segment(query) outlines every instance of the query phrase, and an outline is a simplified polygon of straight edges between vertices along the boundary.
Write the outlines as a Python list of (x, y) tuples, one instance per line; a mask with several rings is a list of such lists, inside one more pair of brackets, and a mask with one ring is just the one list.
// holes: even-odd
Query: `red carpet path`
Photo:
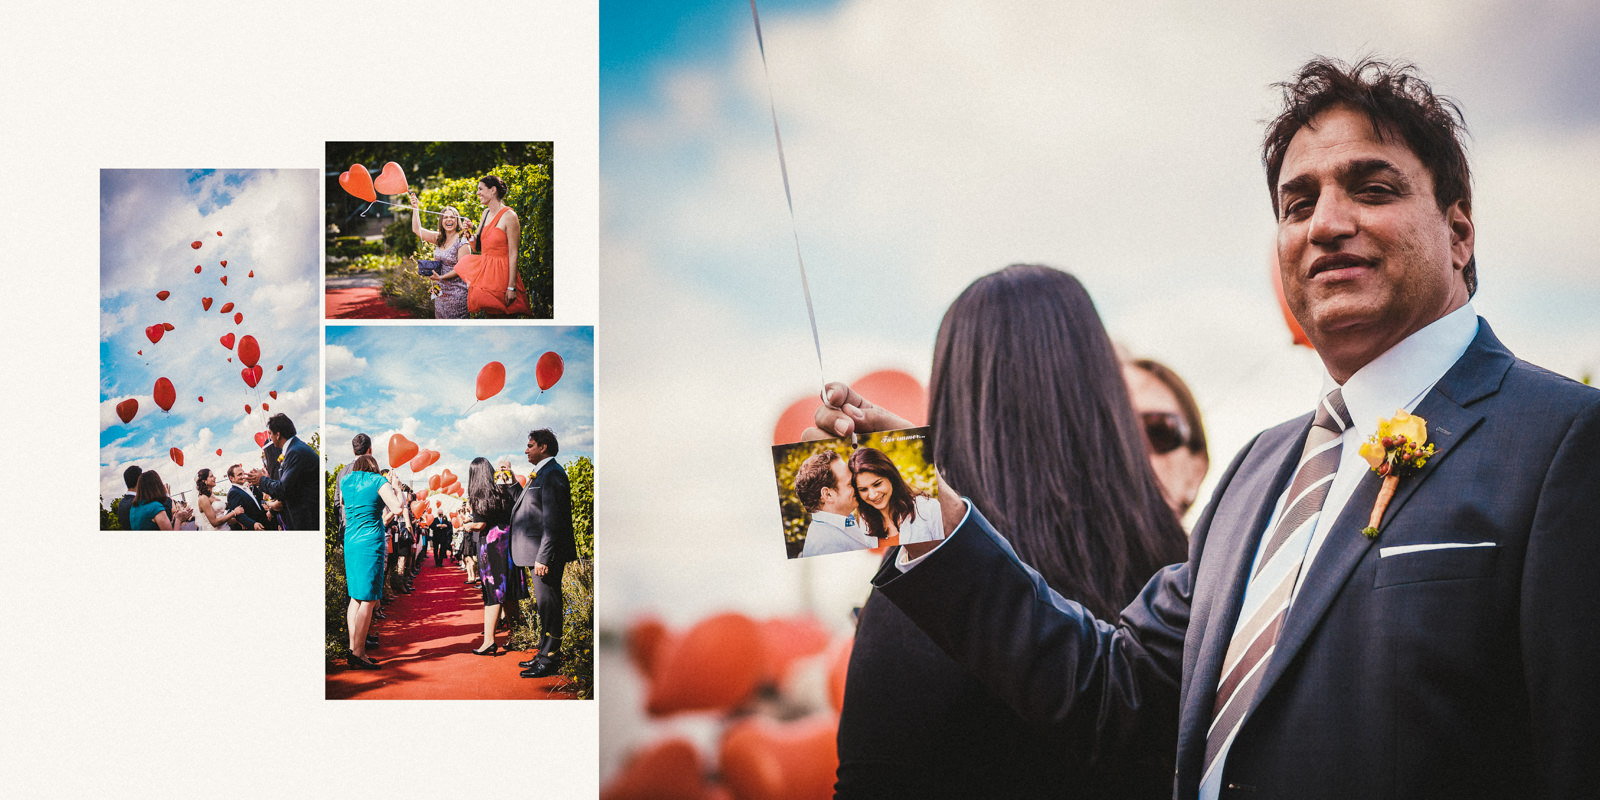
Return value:
[(430, 557), (415, 580), (413, 594), (398, 596), (387, 608), (388, 620), (374, 620), (373, 629), (381, 644), (367, 653), (381, 665), (379, 671), (349, 670), (341, 663), (329, 667), (326, 679), (326, 699), (573, 699), (573, 695), (562, 688), (565, 682), (559, 675), (541, 679), (521, 679), (517, 662), (533, 657), (533, 652), (503, 652), (509, 634), (502, 630), (496, 634), (503, 653), (494, 657), (476, 656), (469, 651), (481, 642), (483, 616), (480, 589), (464, 584), (465, 574), (457, 565), (434, 567)]
[(411, 315), (386, 303), (377, 288), (358, 286), (350, 288), (328, 288), (326, 292), (326, 317), (330, 319), (369, 319), (410, 318)]

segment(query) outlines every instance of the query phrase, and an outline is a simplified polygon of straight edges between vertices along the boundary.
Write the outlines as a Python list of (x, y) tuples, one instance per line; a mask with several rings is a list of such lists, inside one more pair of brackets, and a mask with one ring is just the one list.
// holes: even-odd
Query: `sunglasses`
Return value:
[(1173, 412), (1142, 412), (1140, 416), (1146, 437), (1153, 454), (1165, 454), (1187, 445), (1192, 437), (1188, 424), (1180, 414)]

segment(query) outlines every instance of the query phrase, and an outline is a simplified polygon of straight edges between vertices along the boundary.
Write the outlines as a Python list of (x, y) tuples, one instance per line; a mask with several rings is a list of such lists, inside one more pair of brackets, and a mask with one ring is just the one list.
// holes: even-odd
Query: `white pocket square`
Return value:
[(1386, 558), (1391, 556), (1417, 552), (1437, 550), (1469, 548), (1492, 547), (1496, 546), (1496, 542), (1481, 542), (1473, 543), (1448, 542), (1444, 543), (1434, 543), (1393, 546), (1380, 548), (1379, 553), (1380, 558)]

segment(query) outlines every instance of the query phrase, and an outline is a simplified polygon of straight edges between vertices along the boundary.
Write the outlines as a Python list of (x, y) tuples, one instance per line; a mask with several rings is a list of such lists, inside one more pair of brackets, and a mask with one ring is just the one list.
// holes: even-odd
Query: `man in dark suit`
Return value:
[[(1600, 680), (1600, 597), (1589, 574), (1600, 559), (1600, 392), (1515, 359), (1471, 308), (1476, 283), (1469, 178), (1456, 110), (1406, 68), (1365, 62), (1352, 68), (1317, 58), (1284, 86), (1287, 109), (1271, 124), (1264, 148), (1286, 299), (1328, 370), (1316, 412), (1262, 432), (1234, 459), (1195, 528), (1188, 562), (1163, 569), (1114, 625), (1053, 594), (953, 487), (940, 487), (949, 537), (942, 545), (910, 546), (873, 581), (936, 642), (1024, 715), (1066, 731), (1088, 752), (1109, 757), (1176, 747), (1175, 797), (1543, 798), (1593, 796), (1600, 790)], [(1397, 408), (1424, 420), (1433, 455), (1416, 472), (1399, 475), (1391, 497), (1359, 449)], [(826, 390), (842, 411), (818, 409), (817, 427), (842, 434), (899, 422), (837, 384)]]
[(130, 518), (130, 513), (136, 494), (135, 489), (143, 470), (135, 464), (125, 469), (124, 474), (125, 483), (128, 491), (123, 495), (118, 506), (117, 514), (122, 530), (132, 530)]
[(245, 512), (239, 517), (229, 524), (237, 529), (261, 531), (268, 528), (267, 514), (249, 485), (249, 477), (241, 465), (235, 464), (229, 468), (227, 474), (231, 484), (228, 494), (226, 508), (230, 512), (236, 508), (242, 507)]
[(511, 526), (511, 552), (513, 564), (530, 571), (529, 584), (533, 587), (543, 636), (538, 653), (531, 659), (520, 663), (523, 677), (544, 677), (557, 672), (563, 619), (562, 577), (565, 564), (577, 557), (572, 527), (570, 483), (564, 469), (554, 460), (559, 450), (557, 438), (548, 428), (531, 431), (525, 453), (534, 470), (513, 507)]
[(316, 451), (297, 438), (294, 424), (284, 413), (277, 413), (268, 418), (268, 430), (271, 442), (282, 451), (276, 477), (269, 477), (261, 470), (252, 471), (249, 477), (250, 483), (283, 503), (288, 530), (316, 530), (320, 529), (321, 489), (319, 477), (321, 473)]

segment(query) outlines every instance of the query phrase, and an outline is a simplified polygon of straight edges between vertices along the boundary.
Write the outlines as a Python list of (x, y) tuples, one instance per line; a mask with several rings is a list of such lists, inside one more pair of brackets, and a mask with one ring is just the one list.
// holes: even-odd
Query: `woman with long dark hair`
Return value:
[(208, 468), (202, 468), (197, 473), (195, 485), (197, 493), (195, 507), (201, 512), (194, 517), (198, 530), (211, 531), (228, 530), (231, 523), (245, 512), (243, 506), (237, 506), (230, 511), (219, 511), (219, 504), (214, 493), (217, 483), (216, 475)]
[(130, 515), (131, 524), (135, 530), (178, 530), (183, 523), (192, 519), (192, 511), (182, 503), (172, 504), (166, 486), (154, 470), (145, 470), (139, 477)]
[(509, 530), (515, 493), (508, 485), (494, 483), (494, 469), (486, 458), (478, 457), (472, 461), (469, 469), (468, 502), (474, 520), (461, 526), (473, 530), (479, 543), (478, 561), (484, 610), (483, 643), (471, 652), (478, 655), (496, 655), (499, 646), (495, 640), (495, 631), (504, 603), (515, 603), (526, 596), (520, 571), (513, 566), (510, 555), (511, 540)]
[[(1186, 537), (1156, 483), (1113, 348), (1087, 293), (1070, 274), (1039, 265), (1015, 265), (974, 281), (948, 309), (937, 335), (930, 386), (930, 452), (947, 485), (979, 507), (1056, 590), (1112, 620), (1159, 567), (1185, 558)], [(873, 592), (860, 613), (840, 723), (837, 798), (1104, 797), (1128, 798), (1171, 796), (1170, 764), (1131, 763), (1031, 727), (945, 654), (890, 602)], [(853, 412), (881, 413), (845, 387)]]
[(518, 269), (520, 238), (520, 220), (515, 212), (503, 202), (509, 188), (501, 178), (489, 174), (478, 183), (477, 197), (485, 208), (478, 235), (473, 239), (471, 252), (460, 252), (455, 271), (468, 283), (467, 301), (469, 310), (506, 315), (527, 314), (530, 307), (530, 301)]
[(942, 521), (937, 500), (909, 486), (892, 460), (883, 451), (870, 447), (861, 447), (852, 453), (847, 463), (857, 498), (857, 515), (864, 523), (868, 533), (881, 539), (897, 536), (899, 544), (935, 541), (942, 538)]

